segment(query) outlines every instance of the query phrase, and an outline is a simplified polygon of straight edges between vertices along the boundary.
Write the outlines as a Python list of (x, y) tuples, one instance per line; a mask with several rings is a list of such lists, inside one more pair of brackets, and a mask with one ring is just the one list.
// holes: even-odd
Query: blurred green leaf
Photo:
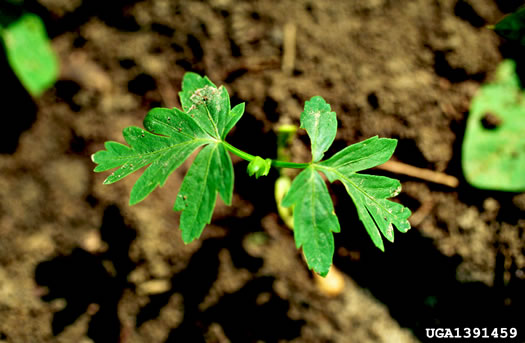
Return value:
[(494, 31), (504, 38), (512, 41), (516, 41), (525, 46), (525, 7), (522, 7), (515, 12), (506, 16), (501, 20), (494, 26)]
[(9, 64), (24, 86), (33, 96), (38, 96), (55, 82), (58, 76), (58, 61), (52, 49), (42, 20), (37, 16), (33, 14), (25, 14), (0, 31), (3, 37), (7, 57)]
[(505, 60), (498, 68), (495, 82), (482, 86), (472, 101), (462, 148), (462, 165), (465, 178), (469, 183), (478, 188), (517, 192), (525, 190), (525, 95), (519, 84), (519, 79), (515, 71), (515, 62), (511, 60)]

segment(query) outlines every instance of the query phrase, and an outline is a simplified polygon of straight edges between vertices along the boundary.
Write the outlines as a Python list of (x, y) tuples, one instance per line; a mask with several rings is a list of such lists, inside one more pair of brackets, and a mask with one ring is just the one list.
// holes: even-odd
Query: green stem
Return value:
[[(303, 169), (308, 167), (311, 163), (296, 163), (284, 161), (276, 160), (271, 159), (272, 166), (280, 168), (288, 168)], [(252, 155), (241, 150), (237, 148), (225, 141), (222, 141), (227, 150), (244, 159), (251, 162), (256, 156)]]
[(310, 166), (310, 163), (297, 163), (289, 162), (285, 161), (275, 160), (272, 159), (272, 166), (279, 168), (286, 168), (303, 169), (308, 168), (306, 167)]

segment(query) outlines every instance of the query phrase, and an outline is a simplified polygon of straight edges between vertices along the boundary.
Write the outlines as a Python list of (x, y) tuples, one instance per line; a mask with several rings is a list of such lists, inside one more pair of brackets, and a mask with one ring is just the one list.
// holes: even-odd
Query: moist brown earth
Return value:
[[(2, 59), (2, 77), (9, 90), (3, 94), (4, 121), (0, 162), (0, 342), (411, 342), (426, 341), (425, 327), (515, 327), (524, 323), (518, 315), (525, 305), (524, 195), (472, 189), (461, 177), (461, 143), (470, 101), (482, 83), (491, 78), (498, 63), (512, 52), (498, 36), (486, 27), (518, 7), (519, 1), (472, 0), (268, 1), (133, 1), (27, 0), (27, 7), (43, 17), (61, 63), (61, 79), (40, 98), (31, 100)], [(459, 177), (461, 185), (456, 189), (382, 171), (371, 172), (401, 179), (404, 188), (399, 200), (413, 211), (413, 229), (406, 234), (397, 233), (395, 244), (387, 244), (385, 254), (374, 248), (356, 214), (352, 202), (340, 184), (330, 186), (342, 229), (336, 238), (335, 265), (344, 272), (345, 289), (337, 298), (320, 293), (293, 242), (293, 235), (278, 216), (272, 191), (278, 173), (256, 180), (245, 175), (246, 162), (233, 158), (236, 175), (233, 204), (229, 208), (219, 201), (211, 223), (198, 241), (184, 246), (178, 227), (179, 213), (171, 211), (176, 194), (189, 165), (187, 161), (164, 185), (135, 207), (128, 206), (129, 193), (138, 174), (110, 186), (101, 184), (108, 173), (94, 174), (90, 156), (108, 140), (122, 141), (121, 129), (131, 125), (140, 126), (149, 108), (179, 106), (177, 95), (184, 72), (195, 71), (228, 88), (233, 105), (246, 101), (246, 112), (227, 140), (252, 154), (272, 157), (276, 149), (275, 127), (287, 123), (298, 124), (304, 102), (314, 95), (324, 96), (338, 116), (339, 130), (331, 152), (374, 135), (399, 139), (395, 160)], [(294, 64), (281, 68), (286, 27), (296, 27)], [(292, 148), (296, 162), (308, 161), (308, 139), (302, 131)]]

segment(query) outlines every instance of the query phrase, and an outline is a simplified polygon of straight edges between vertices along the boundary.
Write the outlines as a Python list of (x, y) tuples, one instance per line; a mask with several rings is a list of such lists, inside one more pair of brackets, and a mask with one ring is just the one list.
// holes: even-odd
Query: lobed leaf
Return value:
[(184, 111), (177, 109), (156, 108), (151, 110), (144, 120), (144, 129), (136, 127), (129, 127), (123, 130), (123, 136), (128, 145), (112, 142), (105, 143), (106, 150), (95, 153), (92, 158), (98, 165), (94, 170), (98, 172), (120, 167), (106, 179), (104, 183), (113, 183), (142, 168), (148, 166), (132, 188), (130, 198), (130, 205), (140, 202), (158, 186), (164, 185), (169, 175), (178, 167), (200, 146), (206, 145), (197, 155), (184, 179), (173, 209), (182, 211), (180, 223), (183, 240), (187, 243), (198, 237), (206, 224), (210, 222), (218, 193), (228, 206), (232, 200), (234, 177), (232, 161), (221, 139), (228, 133), (242, 116), (245, 104), (238, 105), (231, 111), (229, 97), (225, 87), (218, 88), (206, 77), (202, 77), (194, 73), (188, 73), (184, 76), (182, 89), (180, 93), (181, 103)]
[(321, 96), (315, 96), (305, 103), (304, 111), (301, 115), (301, 128), (304, 128), (307, 132), (311, 141), (312, 161), (317, 162), (322, 159), (324, 154), (332, 144), (336, 134), (337, 128), (337, 121), (335, 112), (331, 112), (331, 108)]
[(341, 180), (356, 206), (359, 217), (372, 240), (379, 249), (384, 250), (384, 247), (380, 232), (390, 241), (393, 242), (393, 224), (397, 227), (399, 231), (404, 232), (408, 231), (410, 225), (407, 219), (411, 214), (409, 210), (403, 206), (386, 199), (397, 195), (401, 190), (400, 181), (381, 176), (357, 174), (356, 172), (377, 166), (387, 161), (393, 153), (397, 144), (395, 139), (380, 138), (376, 136), (349, 146), (335, 154), (330, 158), (315, 165), (316, 169), (323, 171), (330, 181)]
[(211, 138), (186, 114), (176, 109), (154, 109), (149, 112), (144, 121), (145, 128), (163, 135), (157, 135), (137, 127), (129, 127), (123, 130), (123, 135), (129, 146), (114, 142), (105, 143), (106, 150), (99, 151), (92, 156), (93, 161), (98, 164), (94, 171), (99, 172), (121, 166), (104, 181), (105, 184), (113, 183), (140, 169), (145, 166), (150, 165), (137, 181), (131, 191), (130, 204), (136, 204), (142, 200), (158, 186), (163, 186), (167, 178), (176, 168), (180, 166), (197, 147), (212, 142)]
[(217, 143), (208, 145), (199, 152), (183, 181), (174, 206), (174, 211), (182, 211), (180, 222), (180, 227), (182, 231), (182, 238), (185, 243), (189, 243), (200, 236), (203, 230), (205, 225), (210, 223), (218, 192), (227, 205), (231, 203), (233, 188), (233, 166), (230, 158), (222, 143)]
[(339, 220), (335, 214), (332, 201), (325, 183), (317, 171), (311, 166), (302, 171), (294, 180), (289, 190), (283, 199), (281, 205), (287, 207), (294, 205), (294, 237), (297, 248), (302, 247), (309, 268), (314, 270), (322, 276), (326, 276), (331, 266), (334, 250), (334, 240), (332, 232), (340, 232)]
[[(312, 157), (312, 164), (294, 180), (295, 188), (290, 190), (282, 206), (296, 205), (294, 212), (294, 221), (302, 227), (294, 234), (298, 246), (303, 245), (305, 256), (310, 253), (309, 265), (319, 272), (329, 270), (325, 263), (330, 260), (333, 253), (333, 237), (326, 233), (331, 231), (325, 226), (321, 229), (314, 224), (312, 229), (312, 218), (319, 218), (317, 213), (324, 213), (323, 221), (336, 220), (335, 214), (329, 217), (325, 212), (318, 210), (316, 206), (328, 206), (334, 210), (326, 188), (317, 171), (324, 172), (330, 181), (340, 180), (353, 200), (359, 216), (375, 245), (383, 251), (384, 247), (380, 232), (390, 241), (393, 241), (393, 225), (401, 232), (405, 232), (411, 227), (407, 219), (411, 213), (406, 207), (386, 199), (397, 195), (401, 189), (399, 181), (382, 176), (364, 175), (355, 172), (377, 166), (387, 161), (392, 156), (398, 140), (374, 137), (348, 147), (340, 151), (327, 160), (320, 161), (335, 138), (337, 126), (336, 114), (330, 110), (330, 106), (320, 97), (315, 97), (306, 102), (304, 111), (301, 116), (301, 127), (306, 129), (311, 141)], [(323, 194), (315, 205), (315, 199), (307, 199), (309, 194)], [(334, 223), (323, 223), (327, 225), (335, 227)], [(318, 256), (316, 262), (313, 262), (313, 256)], [(301, 197), (300, 192), (304, 193)]]

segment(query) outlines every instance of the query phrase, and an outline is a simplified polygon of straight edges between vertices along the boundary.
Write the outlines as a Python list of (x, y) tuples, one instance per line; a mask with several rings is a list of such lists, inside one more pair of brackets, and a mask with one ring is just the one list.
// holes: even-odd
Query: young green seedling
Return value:
[(105, 142), (106, 149), (96, 153), (91, 157), (98, 166), (94, 170), (98, 172), (120, 167), (103, 182), (108, 185), (148, 165), (131, 190), (130, 205), (140, 202), (158, 186), (164, 185), (168, 176), (178, 167), (198, 148), (202, 146), (185, 177), (175, 201), (174, 210), (181, 211), (180, 226), (183, 241), (188, 244), (200, 236), (206, 224), (210, 223), (218, 193), (226, 204), (231, 205), (234, 179), (233, 167), (228, 151), (250, 162), (247, 171), (256, 177), (267, 175), (270, 167), (302, 169), (281, 204), (288, 207), (294, 205), (294, 236), (297, 248), (302, 247), (308, 266), (321, 275), (326, 275), (331, 265), (334, 251), (334, 240), (332, 232), (340, 232), (340, 227), (327, 186), (320, 173), (324, 173), (330, 182), (341, 181), (355, 204), (358, 214), (373, 242), (379, 249), (384, 250), (380, 231), (389, 241), (393, 241), (393, 226), (403, 233), (410, 229), (409, 219), (410, 209), (386, 199), (395, 196), (401, 191), (400, 181), (381, 176), (361, 174), (356, 173), (386, 162), (393, 153), (397, 140), (374, 137), (348, 147), (326, 160), (321, 160), (335, 138), (337, 127), (336, 115), (322, 97), (317, 96), (306, 102), (301, 118), (301, 128), (305, 128), (311, 141), (312, 159), (309, 163), (297, 163), (267, 159), (247, 153), (227, 143), (225, 137), (243, 115), (244, 102), (231, 109), (228, 92), (222, 85), (219, 89), (206, 77), (202, 77), (194, 73), (186, 73), (183, 79), (180, 95), (182, 109), (155, 108), (148, 113), (144, 121), (144, 129), (130, 126), (123, 131), (124, 138), (129, 146), (114, 142)]

